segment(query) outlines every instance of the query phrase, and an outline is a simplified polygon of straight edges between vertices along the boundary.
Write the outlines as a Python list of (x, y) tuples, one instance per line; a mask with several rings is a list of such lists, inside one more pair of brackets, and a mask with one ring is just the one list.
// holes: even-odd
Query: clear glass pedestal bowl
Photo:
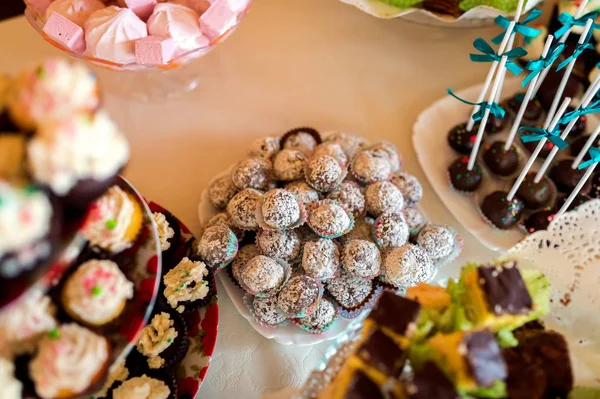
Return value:
[(197, 64), (201, 58), (226, 39), (239, 25), (248, 12), (252, 4), (252, 0), (249, 0), (245, 8), (238, 13), (236, 21), (224, 32), (206, 45), (179, 55), (166, 64), (162, 65), (119, 64), (89, 56), (84, 53), (76, 53), (62, 46), (43, 32), (44, 20), (34, 9), (27, 7), (25, 11), (25, 17), (34, 29), (50, 44), (67, 54), (75, 58), (86, 62), (97, 75), (105, 91), (123, 98), (145, 102), (162, 101), (178, 97), (195, 89), (202, 78)]

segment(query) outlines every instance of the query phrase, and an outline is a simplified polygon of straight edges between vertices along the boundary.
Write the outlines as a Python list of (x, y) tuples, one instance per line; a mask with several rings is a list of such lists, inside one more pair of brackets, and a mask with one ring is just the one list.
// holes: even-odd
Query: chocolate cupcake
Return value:
[(385, 212), (400, 212), (404, 206), (404, 197), (400, 189), (392, 182), (385, 181), (370, 184), (367, 188), (365, 194), (366, 209), (369, 214), (374, 217), (378, 217)]
[(427, 222), (426, 218), (422, 212), (415, 208), (407, 208), (402, 210), (402, 214), (408, 226), (410, 238), (414, 238), (420, 231), (424, 227)]
[(334, 200), (346, 209), (353, 213), (354, 217), (357, 218), (363, 216), (365, 212), (365, 196), (362, 191), (360, 186), (356, 183), (351, 181), (343, 181), (335, 191), (331, 192), (327, 195), (327, 199)]
[(262, 190), (267, 189), (272, 180), (273, 171), (271, 162), (263, 158), (251, 157), (241, 161), (235, 165), (231, 173), (231, 178), (236, 188), (240, 190), (247, 189), (255, 189)]
[[(572, 168), (573, 159), (567, 158), (569, 159), (563, 159), (555, 163), (550, 171), (549, 176), (555, 184), (559, 192), (567, 194), (570, 194), (582, 178), (586, 171), (576, 168)], [(589, 179), (579, 192), (582, 194), (587, 195), (591, 190), (591, 182)]]
[(399, 189), (402, 194), (404, 201), (404, 207), (409, 208), (413, 207), (418, 204), (421, 199), (423, 195), (423, 189), (421, 184), (418, 179), (414, 176), (406, 172), (399, 172), (391, 174), (391, 182)]
[(320, 334), (328, 330), (333, 324), (337, 318), (339, 313), (329, 299), (322, 298), (319, 303), (315, 311), (311, 314), (305, 317), (297, 319), (293, 319), (294, 324), (306, 331), (312, 334)]
[(112, 390), (112, 399), (130, 399), (134, 397), (140, 392), (148, 392), (149, 397), (159, 399), (177, 399), (177, 386), (175, 378), (171, 372), (161, 370), (159, 371), (148, 372), (138, 376), (133, 376), (125, 381), (119, 386)]
[(296, 195), (300, 201), (307, 205), (320, 200), (320, 196), (319, 192), (310, 186), (307, 182), (303, 181), (295, 181), (285, 185), (284, 188), (289, 191)]
[(391, 172), (391, 166), (388, 157), (372, 151), (361, 151), (353, 158), (351, 168), (353, 176), (362, 184), (369, 184), (386, 180), (389, 176)]
[(516, 197), (511, 200), (508, 199), (506, 191), (495, 191), (484, 198), (483, 202), (480, 205), (480, 209), (484, 217), (495, 227), (505, 230), (516, 226), (521, 219), (525, 205), (521, 199)]
[(156, 225), (159, 238), (159, 243), (162, 254), (162, 260), (163, 268), (167, 269), (175, 265), (173, 263), (175, 260), (173, 258), (181, 240), (181, 230), (178, 222), (176, 218), (168, 212), (162, 210), (157, 212), (153, 212), (153, 218)]
[(427, 224), (419, 233), (417, 237), (416, 242), (427, 254), (434, 262), (442, 259), (450, 255), (456, 247), (456, 237), (452, 230), (444, 226), (432, 224)]
[(466, 123), (461, 123), (450, 130), (447, 139), (448, 143), (452, 149), (461, 154), (465, 155), (469, 155), (472, 151), (477, 134), (477, 130), (475, 126), (473, 128), (469, 133), (466, 129)]
[(341, 258), (344, 269), (347, 273), (355, 277), (368, 279), (372, 279), (379, 275), (381, 271), (381, 253), (375, 244), (371, 242), (362, 240), (353, 240), (346, 243), (342, 251), (342, 256)]
[(256, 209), (263, 195), (261, 191), (250, 189), (245, 189), (236, 194), (227, 205), (227, 213), (231, 219), (235, 226), (245, 231), (250, 230), (257, 230), (259, 226), (256, 215)]
[(251, 299), (252, 307), (252, 312), (254, 315), (256, 321), (261, 325), (270, 328), (274, 328), (284, 326), (287, 324), (287, 317), (281, 312), (277, 306), (277, 297), (261, 298), (255, 297)]
[(347, 211), (334, 201), (324, 201), (317, 204), (314, 208), (309, 211), (309, 215), (307, 221), (308, 225), (320, 236), (324, 238), (336, 238), (341, 236), (352, 230), (354, 223), (354, 219), (351, 213)]
[(305, 275), (298, 275), (290, 279), (286, 285), (282, 288), (277, 297), (277, 304), (279, 308), (287, 317), (300, 318), (308, 316), (315, 311), (322, 296), (323, 290), (321, 283), (315, 278)]
[(351, 318), (356, 317), (365, 307), (369, 305), (371, 300), (376, 296), (377, 291), (374, 281), (365, 279), (357, 278), (346, 273), (341, 273), (339, 276), (329, 280), (326, 285), (327, 292), (336, 303), (339, 304), (343, 311), (341, 313), (342, 317)]
[(209, 185), (208, 190), (208, 197), (211, 203), (218, 209), (222, 210), (226, 208), (229, 202), (240, 190), (234, 185), (230, 172), (223, 175), (212, 180)]
[(207, 228), (202, 235), (197, 247), (197, 254), (208, 267), (215, 268), (221, 268), (227, 266), (236, 256), (238, 249), (238, 241), (236, 236), (229, 228), (222, 225), (216, 225)]
[(536, 173), (532, 172), (527, 174), (519, 187), (517, 191), (517, 196), (523, 201), (526, 208), (531, 210), (535, 210), (541, 208), (553, 205), (551, 201), (555, 201), (557, 193), (556, 187), (551, 180), (544, 176), (542, 178), (539, 182), (535, 182)]
[(295, 228), (304, 223), (306, 216), (304, 206), (293, 193), (284, 189), (274, 189), (266, 192), (261, 198), (257, 207), (257, 219), (260, 227), (264, 229), (268, 229), (285, 230)]
[(289, 131), (284, 134), (281, 139), (281, 149), (291, 149), (300, 151), (307, 154), (312, 153), (316, 146), (322, 142), (321, 137), (317, 130), (309, 127), (299, 127), (301, 128), (296, 128)]
[(380, 154), (387, 158), (389, 162), (392, 172), (397, 172), (401, 170), (402, 165), (398, 151), (395, 145), (389, 142), (384, 141), (380, 141), (372, 144), (365, 147), (365, 149), (373, 152), (378, 155)]
[(280, 151), (280, 141), (279, 137), (271, 137), (267, 136), (254, 140), (250, 146), (248, 154), (251, 157), (258, 157), (270, 160)]
[(344, 179), (347, 173), (346, 166), (330, 156), (324, 155), (311, 158), (307, 163), (305, 173), (306, 182), (315, 189), (320, 192), (329, 192), (335, 190), (341, 183)]
[(177, 266), (164, 275), (163, 279), (164, 287), (163, 298), (168, 304), (173, 309), (180, 313), (188, 313), (207, 304), (215, 293), (214, 281), (214, 277), (203, 262), (197, 261), (193, 261), (186, 257), (184, 257)]
[(325, 155), (332, 157), (340, 163), (344, 165), (348, 164), (349, 160), (346, 154), (343, 149), (339, 144), (327, 142), (328, 143), (323, 143), (316, 147), (313, 153), (312, 153), (311, 157), (317, 157)]
[(324, 141), (328, 143), (332, 143), (339, 144), (342, 148), (346, 154), (349, 160), (353, 158), (357, 153), (367, 145), (367, 143), (365, 139), (357, 135), (341, 132), (335, 132), (327, 136)]
[(409, 229), (405, 219), (401, 212), (386, 212), (377, 218), (373, 227), (373, 233), (376, 243), (383, 249), (399, 247), (405, 244), (409, 238)]
[(511, 176), (518, 170), (520, 161), (520, 156), (518, 148), (512, 144), (509, 149), (505, 151), (504, 148), (506, 143), (502, 141), (497, 141), (492, 144), (485, 146), (485, 150), (483, 156), (483, 160), (486, 166), (496, 175), (504, 177)]
[(169, 368), (178, 363), (184, 358), (187, 352), (189, 344), (187, 326), (182, 316), (176, 312), (168, 311), (163, 311), (158, 309), (153, 316), (149, 324), (143, 328), (138, 339), (135, 352), (131, 356), (133, 357), (139, 355), (143, 361), (145, 367), (151, 369), (162, 369)]
[(281, 151), (274, 157), (273, 168), (274, 175), (277, 180), (284, 181), (291, 181), (298, 180), (303, 178), (306, 161), (306, 157), (303, 152), (296, 150), (290, 150), (286, 149)]
[(281, 259), (287, 262), (294, 262), (299, 256), (302, 243), (301, 238), (295, 230), (288, 230), (284, 231), (276, 230), (259, 230), (256, 236), (256, 245), (258, 250), (264, 255), (272, 258)]
[(383, 272), (382, 277), (385, 282), (391, 284), (397, 288), (404, 287), (411, 287), (421, 283), (428, 282), (435, 275), (435, 267), (427, 252), (421, 246), (410, 244), (406, 244), (401, 247), (393, 249), (386, 254), (383, 260)]
[(448, 171), (451, 185), (459, 192), (467, 193), (471, 193), (479, 189), (483, 180), (483, 173), (481, 168), (477, 162), (475, 162), (474, 167), (469, 171), (468, 166), (469, 159), (465, 157), (461, 157), (456, 160), (449, 166)]
[(270, 297), (276, 295), (286, 283), (290, 276), (290, 266), (285, 262), (278, 259), (273, 259), (263, 255), (258, 255), (247, 262), (240, 272), (240, 278), (239, 282), (243, 289), (252, 295), (259, 297)]
[(244, 268), (248, 261), (257, 256), (261, 254), (256, 244), (247, 244), (240, 248), (237, 255), (234, 259), (231, 264), (231, 276), (235, 283), (239, 284), (241, 278), (241, 274)]
[(315, 241), (304, 242), (303, 253), (301, 265), (306, 275), (313, 277), (321, 281), (324, 281), (333, 277), (339, 273), (340, 265), (340, 252), (336, 244), (330, 239), (321, 238)]

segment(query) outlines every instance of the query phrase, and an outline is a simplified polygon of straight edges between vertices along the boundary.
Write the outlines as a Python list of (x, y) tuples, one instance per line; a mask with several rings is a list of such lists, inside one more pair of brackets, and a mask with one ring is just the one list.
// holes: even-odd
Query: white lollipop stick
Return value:
[[(480, 123), (476, 138), (473, 148), (471, 152), (468, 164), (468, 169), (470, 172), (473, 168), (476, 160), (477, 154), (483, 138), (484, 131), (488, 121), (491, 108), (487, 107), (484, 112), (483, 118)], [(496, 76), (492, 90), (491, 90), (488, 102), (490, 104), (493, 102), (496, 96), (496, 92), (503, 83), (503, 79), (504, 75), (499, 72)], [(500, 70), (504, 69), (507, 61), (507, 56), (502, 56), (500, 63)]]
[[(542, 71), (540, 78), (535, 86), (535, 89), (533, 95), (535, 96), (550, 70), (551, 69), (549, 69)], [(577, 10), (574, 18), (579, 18), (582, 16), (589, 1), (590, 0), (583, 0)], [(571, 32), (572, 27), (560, 37), (559, 40), (560, 43), (565, 43)]]
[[(514, 19), (509, 25), (506, 31), (502, 41), (498, 49), (498, 54), (502, 54), (504, 53), (514, 30), (515, 25), (519, 20), (523, 10), (524, 0), (519, 0), (517, 5), (516, 12)], [(493, 61), (481, 91), (476, 102), (477, 103), (482, 102), (488, 90), (499, 63), (498, 61)], [(467, 123), (467, 131), (470, 132), (474, 125), (473, 116), (478, 112), (480, 107), (476, 104)]]
[(588, 168), (585, 173), (580, 180), (563, 205), (556, 215), (556, 217), (560, 216), (567, 210), (575, 198), (589, 179), (593, 173), (598, 163), (595, 163)]
[[(507, 46), (506, 51), (511, 51), (513, 48), (516, 35), (512, 35)], [(494, 102), (498, 103), (500, 102), (500, 100), (503, 88), (503, 84), (502, 86), (500, 86), (496, 94)], [(499, 72), (503, 75), (501, 79), (503, 83), (504, 81), (507, 73), (507, 69), (506, 68), (502, 68)]]
[[(529, 84), (527, 91), (524, 97), (521, 105), (504, 147), (504, 151), (508, 151), (510, 148), (516, 136), (518, 129), (520, 125), (529, 102), (530, 102), (536, 83), (541, 73), (532, 79), (532, 80)], [(544, 48), (542, 52), (542, 57), (546, 57), (548, 53), (554, 38), (552, 35), (549, 35), (546, 40)], [(551, 64), (548, 68), (552, 68)]]
[[(512, 187), (507, 197), (508, 201), (512, 201), (524, 179), (538, 156), (547, 140), (547, 138), (542, 138), (535, 149), (525, 166), (518, 177), (515, 183)], [(543, 126), (550, 131), (554, 130), (560, 119), (570, 103), (571, 98), (565, 98), (559, 110), (549, 126)]]
[[(539, 183), (545, 174), (551, 163), (558, 152), (559, 148), (555, 146), (551, 151), (538, 172), (534, 180), (535, 183)], [(584, 108), (588, 106), (596, 94), (600, 86), (600, 74), (598, 76), (592, 85), (588, 89), (585, 94), (580, 107)], [(580, 117), (578, 117), (569, 122), (569, 124), (565, 128), (560, 136), (563, 140), (567, 138), (573, 127), (576, 123)]]
[(586, 142), (584, 146), (577, 156), (573, 162), (571, 166), (572, 169), (576, 169), (582, 161), (585, 156), (593, 144), (600, 133), (600, 123), (591, 135)]
[[(564, 90), (573, 70), (577, 58), (573, 58), (569, 63), (565, 69), (564, 74), (557, 90), (553, 101), (547, 116), (545, 123), (547, 124), (552, 119), (561, 99), (563, 95)], [(589, 19), (586, 23), (583, 34), (579, 38), (578, 44), (583, 44), (585, 41), (593, 23), (593, 19)]]

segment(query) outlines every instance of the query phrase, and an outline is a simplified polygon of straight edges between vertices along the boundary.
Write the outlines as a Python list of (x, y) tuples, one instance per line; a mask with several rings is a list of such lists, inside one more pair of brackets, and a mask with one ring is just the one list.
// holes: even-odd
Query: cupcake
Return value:
[(321, 143), (321, 138), (317, 130), (307, 127), (302, 127), (300, 128), (292, 129), (283, 135), (281, 139), (281, 145), (282, 149), (290, 149), (300, 151), (307, 154), (312, 153), (316, 146)]
[(109, 343), (105, 338), (75, 324), (66, 324), (48, 333), (39, 343), (37, 352), (29, 364), (29, 374), (34, 384), (36, 393), (43, 399), (66, 398), (79, 395), (101, 382), (109, 363)]
[[(7, 98), (7, 107), (12, 121), (25, 131), (34, 131), (43, 120), (60, 120), (81, 112), (90, 115), (100, 107), (101, 101), (96, 77), (83, 65), (69, 62), (61, 58), (50, 58), (36, 68), (24, 71), (16, 80)], [(116, 154), (111, 154), (112, 158)]]
[(287, 321), (286, 316), (281, 312), (277, 306), (277, 302), (276, 297), (262, 298), (255, 297), (252, 302), (252, 309), (256, 320), (262, 325), (268, 327), (273, 328), (285, 325)]
[(140, 336), (136, 345), (137, 352), (143, 356), (148, 368), (153, 369), (159, 369), (172, 366), (180, 361), (185, 357), (188, 347), (187, 327), (183, 318), (179, 315), (166, 312), (161, 312), (154, 315), (150, 323), (142, 329)]
[(347, 156), (351, 160), (357, 153), (367, 145), (367, 143), (365, 139), (357, 135), (341, 132), (337, 132), (327, 135), (324, 141), (327, 143), (334, 143), (340, 145)]
[(112, 391), (112, 395), (113, 399), (131, 399), (135, 398), (154, 399), (168, 399), (175, 398), (176, 394), (172, 392), (173, 388), (166, 382), (160, 379), (152, 378), (145, 375), (131, 378), (125, 381), (118, 387)]
[(307, 183), (316, 190), (320, 192), (329, 192), (335, 190), (345, 178), (347, 173), (345, 165), (341, 163), (333, 157), (325, 155), (310, 158), (307, 163), (304, 176)]
[(263, 190), (267, 188), (272, 179), (272, 166), (271, 162), (263, 158), (251, 157), (243, 160), (234, 166), (231, 176), (233, 183), (237, 189), (241, 190), (249, 188)]
[(290, 273), (289, 265), (282, 261), (273, 259), (263, 255), (258, 255), (248, 261), (240, 272), (240, 278), (239, 283), (246, 291), (252, 295), (263, 297), (269, 297), (275, 295), (288, 280)]
[(41, 291), (35, 290), (30, 294), (26, 295), (8, 309), (3, 309), (0, 313), (0, 357), (13, 358), (11, 357), (34, 352), (36, 344), (43, 335), (56, 328), (57, 322), (55, 318), (56, 308), (48, 296), (44, 296)]
[(320, 196), (319, 192), (310, 186), (307, 182), (303, 181), (295, 181), (285, 185), (284, 188), (289, 191), (296, 195), (299, 200), (305, 204), (310, 204), (316, 202), (320, 200)]
[(390, 181), (399, 189), (402, 194), (404, 201), (404, 206), (408, 208), (414, 207), (421, 199), (423, 195), (423, 189), (421, 184), (418, 179), (414, 176), (405, 172), (398, 172), (392, 174)]
[(450, 255), (454, 249), (455, 245), (455, 236), (453, 232), (446, 227), (438, 225), (428, 224), (418, 234), (416, 241), (417, 244), (422, 247), (429, 256), (434, 262), (442, 259)]
[(0, 179), (0, 241), (0, 276), (7, 278), (13, 278), (28, 270), (32, 269), (50, 256), (55, 247), (60, 232), (58, 222), (59, 218), (45, 193), (32, 187), (21, 188), (10, 185)]
[(163, 278), (165, 288), (163, 294), (169, 306), (180, 313), (186, 313), (203, 306), (210, 300), (214, 291), (214, 282), (212, 276), (204, 263), (199, 261), (193, 261), (186, 257), (184, 257), (177, 266), (168, 272)]
[(257, 230), (259, 227), (258, 221), (256, 215), (256, 210), (263, 195), (263, 192), (253, 189), (244, 189), (235, 195), (227, 205), (227, 213), (231, 219), (235, 226), (243, 230)]
[(356, 183), (351, 181), (343, 181), (335, 191), (331, 192), (327, 195), (327, 199), (338, 201), (339, 204), (351, 212), (352, 212), (355, 218), (363, 216), (365, 212), (365, 196), (362, 191), (360, 186)]
[(28, 167), (34, 180), (64, 199), (68, 205), (84, 210), (88, 204), (107, 190), (129, 159), (129, 147), (125, 137), (105, 111), (99, 111), (94, 114), (76, 113), (60, 119), (46, 119), (40, 122), (35, 135), (27, 146)]
[(369, 184), (386, 180), (389, 176), (391, 172), (391, 168), (388, 157), (372, 151), (361, 151), (353, 158), (351, 167), (353, 175), (361, 184)]
[(393, 183), (386, 181), (372, 183), (367, 187), (365, 195), (367, 212), (374, 217), (377, 217), (385, 212), (397, 212), (401, 211), (404, 205), (404, 197), (400, 190)]
[(326, 283), (326, 288), (328, 293), (345, 311), (350, 312), (344, 315), (344, 317), (348, 316), (353, 317), (353, 311), (362, 311), (363, 305), (367, 304), (372, 297), (375, 291), (375, 286), (374, 281), (355, 277), (347, 273), (341, 273), (339, 276), (331, 279)]
[(230, 200), (239, 192), (239, 189), (235, 186), (231, 177), (231, 174), (228, 173), (223, 175), (212, 180), (209, 185), (208, 190), (208, 197), (211, 203), (218, 209), (225, 209)]
[(156, 224), (159, 238), (159, 243), (162, 254), (162, 262), (165, 268), (169, 268), (173, 266), (174, 256), (178, 248), (181, 238), (181, 231), (177, 219), (167, 211), (160, 211), (158, 212), (153, 212), (153, 218)]
[(354, 240), (347, 242), (343, 249), (341, 258), (343, 266), (347, 273), (355, 277), (369, 279), (373, 278), (380, 274), (381, 266), (381, 255), (379, 250), (375, 244), (371, 242), (363, 240)]
[(333, 201), (323, 201), (310, 210), (307, 221), (309, 226), (320, 236), (324, 238), (337, 238), (349, 232), (354, 226), (354, 217), (337, 203)]
[(14, 370), (14, 364), (10, 361), (4, 358), (0, 357), (0, 381), (2, 388), (2, 399), (22, 399), (22, 383), (15, 377)]
[(273, 165), (274, 174), (276, 179), (282, 181), (291, 181), (298, 180), (303, 178), (306, 160), (305, 154), (301, 151), (285, 149), (275, 155)]
[(237, 255), (234, 259), (231, 264), (231, 274), (234, 280), (234, 282), (239, 284), (241, 278), (241, 274), (248, 261), (257, 256), (261, 254), (256, 244), (249, 244), (240, 248)]
[(228, 228), (222, 225), (216, 225), (206, 229), (198, 243), (197, 253), (207, 266), (214, 268), (227, 266), (233, 259), (237, 253), (238, 249), (238, 241), (234, 233)]
[(338, 274), (340, 266), (340, 252), (336, 244), (330, 239), (321, 238), (315, 241), (304, 242), (302, 261), (301, 265), (306, 275), (310, 276), (322, 281), (332, 278)]
[(277, 305), (282, 312), (288, 317), (300, 318), (308, 316), (315, 311), (321, 298), (323, 290), (321, 285), (317, 279), (306, 275), (299, 275), (290, 279), (286, 285), (281, 290), (277, 296)]
[(376, 243), (382, 248), (390, 248), (399, 247), (407, 243), (409, 236), (409, 228), (403, 215), (401, 212), (385, 212), (377, 218), (373, 227), (374, 234)]
[(303, 205), (293, 193), (283, 189), (274, 189), (266, 192), (261, 199), (257, 208), (257, 218), (260, 226), (265, 229), (271, 229), (284, 230), (298, 227), (305, 222), (305, 213)]
[(61, 293), (61, 301), (64, 309), (72, 318), (81, 323), (91, 326), (99, 326), (107, 324), (117, 318), (123, 311), (128, 299), (132, 299), (134, 286), (126, 277), (115, 262), (108, 260), (90, 260), (80, 265), (77, 269), (66, 281)]
[(256, 246), (262, 255), (277, 259), (281, 259), (287, 262), (293, 262), (299, 257), (302, 241), (298, 234), (295, 230), (287, 230), (283, 231), (277, 230), (259, 230), (256, 236)]
[(322, 298), (319, 303), (315, 311), (308, 316), (294, 320), (294, 323), (307, 332), (314, 334), (319, 334), (328, 330), (333, 324), (337, 318), (339, 313), (329, 299)]
[(143, 222), (143, 215), (141, 206), (133, 194), (123, 190), (117, 186), (113, 186), (100, 198), (93, 204), (90, 210), (88, 219), (82, 231), (82, 235), (89, 241), (92, 246), (100, 250), (114, 254), (119, 253), (131, 247), (137, 238), (141, 230)]
[(411, 244), (406, 244), (401, 247), (393, 249), (387, 253), (383, 261), (383, 281), (391, 283), (397, 288), (402, 287), (409, 287), (429, 281), (434, 276), (435, 268), (427, 252), (419, 246)]

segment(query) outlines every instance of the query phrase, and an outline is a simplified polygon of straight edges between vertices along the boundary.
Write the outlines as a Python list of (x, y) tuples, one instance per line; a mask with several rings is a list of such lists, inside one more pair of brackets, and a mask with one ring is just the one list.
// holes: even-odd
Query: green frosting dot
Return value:
[(39, 78), (43, 78), (45, 73), (44, 67), (40, 66), (36, 69), (36, 74)]
[(167, 339), (168, 344), (169, 343), (172, 343), (173, 339), (171, 338)]
[(54, 329), (48, 332), (48, 337), (51, 339), (56, 339), (60, 338), (60, 331), (58, 329)]
[(99, 296), (102, 292), (102, 288), (99, 286), (94, 286), (91, 291), (92, 295), (95, 296)]
[(116, 220), (112, 219), (106, 222), (106, 228), (110, 230), (114, 229), (115, 228), (117, 223)]

